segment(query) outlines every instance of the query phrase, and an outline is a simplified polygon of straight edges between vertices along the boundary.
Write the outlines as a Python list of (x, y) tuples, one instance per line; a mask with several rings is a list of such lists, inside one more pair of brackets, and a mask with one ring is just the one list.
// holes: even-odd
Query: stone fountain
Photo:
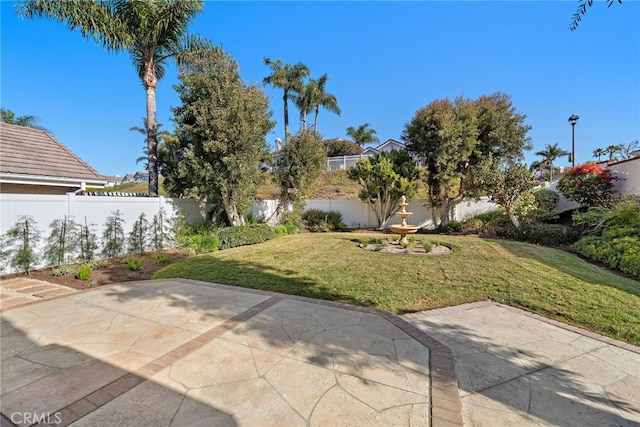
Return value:
[(406, 222), (406, 218), (413, 214), (410, 212), (406, 212), (406, 207), (409, 203), (406, 202), (406, 197), (403, 195), (399, 204), (401, 210), (395, 214), (397, 216), (401, 218), (401, 225), (391, 225), (390, 227), (391, 231), (401, 236), (400, 243), (409, 243), (405, 235), (416, 233), (419, 227), (418, 226), (408, 225)]

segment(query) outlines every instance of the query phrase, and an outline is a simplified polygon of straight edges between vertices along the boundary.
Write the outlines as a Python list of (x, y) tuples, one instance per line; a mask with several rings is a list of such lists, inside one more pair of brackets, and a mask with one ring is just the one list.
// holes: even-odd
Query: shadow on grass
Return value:
[(491, 240), (517, 257), (525, 257), (534, 259), (554, 269), (556, 269), (577, 279), (591, 284), (611, 287), (631, 294), (636, 296), (640, 296), (640, 282), (636, 280), (608, 271), (588, 262), (574, 254), (557, 249), (542, 246), (530, 245), (501, 240)]
[[(556, 332), (543, 327), (538, 331), (536, 323), (524, 322), (517, 323), (518, 319), (508, 316), (497, 320), (477, 321), (478, 327), (469, 328), (462, 325), (456, 314), (430, 318), (404, 318), (451, 349), (454, 356), (459, 389), (469, 412), (477, 417), (466, 421), (470, 424), (490, 420), (493, 425), (522, 425), (523, 421), (537, 425), (541, 420), (547, 425), (614, 425), (627, 426), (636, 425), (631, 419), (640, 419), (640, 409), (625, 391), (624, 383), (630, 384), (638, 380), (634, 375), (611, 366), (589, 353), (602, 348), (602, 344), (595, 341), (589, 349), (584, 341), (578, 340), (578, 346), (571, 346), (570, 332), (560, 331), (558, 336), (553, 336)], [(611, 375), (607, 385), (602, 387), (594, 386), (589, 376)], [(632, 360), (636, 355), (619, 349)], [(520, 418), (513, 418), (513, 410), (520, 414)]]
[(296, 271), (285, 269), (281, 269), (276, 266), (247, 261), (240, 261), (218, 258), (214, 256), (201, 256), (187, 259), (175, 264), (170, 265), (157, 272), (152, 278), (156, 279), (177, 278), (191, 279), (266, 291), (275, 292), (368, 307), (376, 307), (376, 302), (370, 299), (359, 298), (343, 293), (331, 288), (327, 285), (307, 277), (299, 277)]

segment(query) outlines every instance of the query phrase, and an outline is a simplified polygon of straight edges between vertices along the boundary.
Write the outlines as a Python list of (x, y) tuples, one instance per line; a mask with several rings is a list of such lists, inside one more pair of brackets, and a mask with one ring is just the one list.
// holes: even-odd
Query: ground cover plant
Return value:
[(180, 277), (330, 300), (377, 308), (399, 314), (489, 299), (517, 307), (634, 344), (640, 344), (640, 282), (610, 273), (588, 263), (574, 255), (560, 250), (511, 241), (488, 240), (467, 236), (442, 236), (442, 243), (455, 249), (451, 255), (438, 257), (400, 256), (364, 251), (357, 244), (364, 239), (389, 237), (383, 234), (305, 233), (281, 237), (259, 245), (241, 247), (190, 258), (168, 266), (154, 274), (154, 279)]

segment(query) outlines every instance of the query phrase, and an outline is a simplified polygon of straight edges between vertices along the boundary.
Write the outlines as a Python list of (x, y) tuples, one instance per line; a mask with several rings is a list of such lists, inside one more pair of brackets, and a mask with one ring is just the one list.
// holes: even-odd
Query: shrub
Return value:
[(80, 266), (77, 271), (76, 274), (76, 278), (80, 279), (81, 280), (88, 280), (90, 276), (92, 271), (90, 266), (87, 264), (83, 264), (85, 265)]
[(74, 266), (67, 264), (62, 264), (64, 265), (60, 265), (53, 268), (52, 271), (54, 277), (58, 277), (68, 275), (74, 272), (75, 269)]
[(227, 227), (219, 230), (217, 235), (220, 243), (220, 249), (225, 249), (240, 246), (261, 243), (276, 237), (276, 234), (272, 228), (266, 224), (257, 224), (255, 225)]
[(274, 225), (273, 230), (277, 237), (278, 236), (286, 235), (291, 234), (295, 234), (299, 233), (299, 230), (297, 226), (293, 224), (281, 224), (276, 226), (275, 227)]
[(220, 241), (218, 237), (213, 235), (203, 234), (196, 234), (188, 237), (185, 243), (186, 246), (191, 249), (197, 254), (204, 253), (208, 253), (217, 251), (220, 247)]
[(441, 234), (449, 234), (458, 233), (462, 232), (463, 226), (461, 222), (454, 221), (450, 221), (447, 225), (441, 225), (436, 228), (435, 232)]
[(327, 212), (317, 209), (309, 209), (303, 213), (302, 218), (308, 231), (317, 232), (342, 231), (346, 230), (346, 226), (342, 221), (342, 213), (335, 211), (327, 211)]
[(559, 201), (559, 196), (555, 191), (543, 188), (533, 192), (535, 203), (534, 209), (529, 214), (529, 216), (540, 221), (549, 221), (557, 218), (555, 211)]
[(504, 238), (548, 246), (561, 246), (574, 243), (578, 240), (580, 236), (579, 232), (572, 228), (557, 224), (531, 223), (533, 224), (523, 224), (519, 229), (512, 226), (501, 227), (497, 229), (497, 236)]
[(155, 252), (151, 255), (155, 262), (159, 264), (168, 262), (170, 258), (168, 254), (161, 252), (157, 251), (159, 252)]
[(141, 258), (130, 256), (131, 257), (127, 257), (126, 262), (127, 266), (130, 270), (135, 271), (142, 270), (143, 268), (143, 262)]
[(422, 246), (426, 253), (430, 253), (433, 249), (434, 245), (430, 242), (428, 241), (423, 241), (422, 244)]
[(18, 221), (4, 234), (0, 240), (0, 262), (9, 264), (13, 268), (19, 269), (28, 274), (34, 265), (36, 265), (39, 259), (36, 248), (41, 236), (41, 232), (37, 229), (35, 220), (32, 216), (19, 216)]
[(326, 140), (323, 141), (324, 148), (327, 152), (327, 157), (358, 155), (362, 153), (363, 151), (362, 147), (354, 142), (344, 140), (337, 138)]
[(581, 165), (572, 167), (568, 169), (563, 177), (559, 181), (557, 185), (558, 190), (568, 199), (573, 200), (584, 206), (601, 206), (609, 204), (612, 198), (614, 191), (614, 181), (620, 179), (613, 175), (611, 170), (592, 163), (588, 163)]

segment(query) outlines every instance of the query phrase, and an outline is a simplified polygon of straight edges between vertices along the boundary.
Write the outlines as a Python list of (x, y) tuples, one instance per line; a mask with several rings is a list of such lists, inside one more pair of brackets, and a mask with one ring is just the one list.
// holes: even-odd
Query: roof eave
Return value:
[(42, 186), (77, 187), (81, 188), (90, 187), (104, 188), (106, 184), (106, 179), (86, 178), (74, 178), (60, 177), (44, 176), (24, 174), (19, 174), (0, 172), (0, 183), (7, 184), (42, 185)]

